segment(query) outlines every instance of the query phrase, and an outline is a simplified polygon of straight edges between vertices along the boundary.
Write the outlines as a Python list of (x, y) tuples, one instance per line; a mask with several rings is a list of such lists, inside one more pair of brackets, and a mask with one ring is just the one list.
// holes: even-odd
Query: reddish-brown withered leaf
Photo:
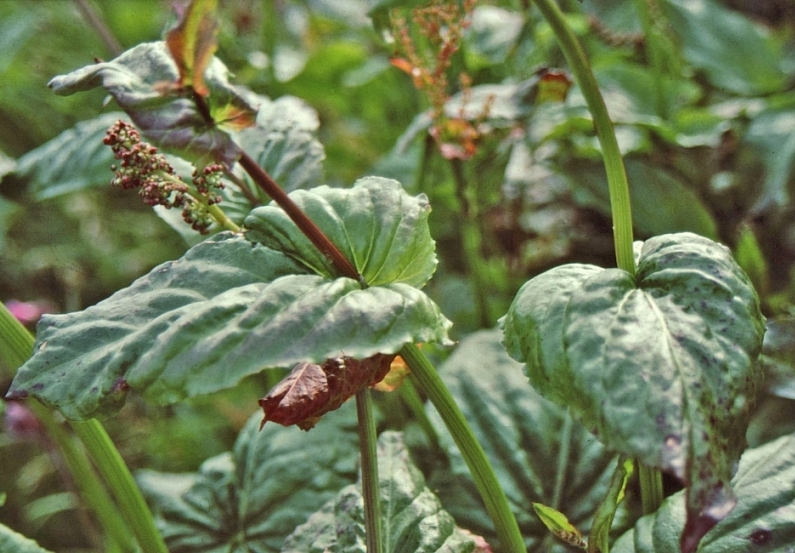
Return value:
[(216, 16), (217, 8), (217, 0), (193, 0), (182, 15), (177, 26), (167, 33), (166, 44), (178, 68), (180, 76), (177, 86), (181, 88), (191, 86), (196, 93), (202, 96), (207, 96), (209, 91), (204, 81), (204, 73), (208, 66), (217, 47), (217, 42), (216, 38), (218, 27)]
[(345, 357), (329, 359), (321, 365), (310, 363), (298, 363), (292, 371), (263, 398), (259, 400), (259, 405), (263, 408), (264, 414), (262, 425), (270, 421), (286, 426), (295, 424), (305, 431), (311, 429), (324, 414), (337, 409), (346, 401), (364, 388), (379, 383), (389, 371), (394, 355), (377, 355), (361, 360)]

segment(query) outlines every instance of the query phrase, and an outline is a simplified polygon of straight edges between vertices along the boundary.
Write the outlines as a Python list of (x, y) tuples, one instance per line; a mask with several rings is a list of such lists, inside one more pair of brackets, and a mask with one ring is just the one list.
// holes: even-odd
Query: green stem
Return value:
[(230, 219), (228, 217), (224, 211), (217, 205), (207, 205), (208, 212), (212, 215), (216, 222), (220, 224), (223, 227), (233, 232), (240, 232), (240, 227)]
[(635, 7), (638, 14), (641, 25), (645, 38), (645, 49), (651, 66), (653, 70), (656, 109), (657, 115), (663, 119), (667, 119), (667, 112), (665, 98), (665, 84), (664, 80), (665, 68), (664, 58), (659, 43), (659, 33), (651, 16), (649, 8), (648, 0), (634, 0)]
[(411, 379), (407, 379), (401, 385), (399, 390), (403, 400), (413, 415), (428, 439), (433, 449), (438, 450), (440, 449), (439, 439), (435, 429), (428, 416), (423, 402), (416, 388)]
[(0, 301), (0, 366), (6, 367), (13, 375), (18, 367), (25, 363), (30, 357), (33, 351), (34, 339), (30, 333), (10, 312), (4, 304)]
[(64, 430), (61, 425), (53, 417), (52, 412), (36, 401), (29, 401), (27, 405), (45, 428), (47, 434), (57, 447), (72, 478), (73, 482), (86, 506), (95, 516), (106, 536), (109, 548), (128, 553), (138, 551), (135, 538), (91, 466), (88, 458), (79, 446), (79, 442)]
[(380, 488), (378, 471), (376, 426), (372, 406), (370, 388), (365, 388), (357, 393), (356, 398), (361, 463), (362, 483), (362, 491), (364, 502), (364, 507), (366, 538), (366, 550), (370, 553), (384, 553), (382, 534), (380, 503)]
[(610, 119), (603, 99), (583, 49), (554, 0), (533, 0), (552, 29), (578, 83), (592, 116), (597, 136), (601, 145), (608, 181), (611, 205), (617, 266), (634, 276), (636, 271), (632, 247), (633, 237), (632, 222), (628, 184), (625, 170), (612, 123)]
[(365, 285), (357, 271), (351, 263), (317, 226), (292, 200), (279, 186), (266, 171), (265, 171), (244, 151), (238, 161), (243, 168), (260, 188), (280, 206), (301, 231), (326, 258), (330, 260), (338, 272), (343, 276), (357, 280)]
[(662, 482), (662, 476), (660, 471), (646, 466), (636, 461), (641, 492), (641, 500), (644, 515), (652, 513), (657, 511), (664, 500), (664, 496)]
[(400, 350), (400, 355), (411, 369), (413, 378), (415, 378), (439, 413), (452, 436), (470, 470), (477, 488), (485, 504), (487, 511), (493, 522), (504, 552), (512, 553), (526, 553), (526, 548), (516, 520), (511, 510), (506, 496), (482, 447), (475, 437), (464, 416), (447, 388), (430, 362), (415, 344), (407, 344)]
[[(613, 127), (603, 99), (583, 49), (554, 0), (533, 0), (555, 34), (562, 50), (579, 85), (593, 118), (596, 132), (601, 145), (607, 176), (611, 205), (617, 266), (634, 276), (636, 272), (632, 243), (633, 239), (632, 221), (628, 183), (624, 166)], [(662, 502), (663, 495), (660, 471), (641, 467), (641, 493), (644, 506), (655, 512)]]
[(151, 513), (128, 468), (103, 427), (96, 419), (83, 422), (70, 422), (71, 426), (86, 447), (98, 470), (111, 490), (130, 528), (137, 538), (142, 550), (147, 553), (168, 553), (165, 543), (156, 527)]
[[(53, 416), (51, 412), (35, 401), (29, 401), (28, 406), (41, 422), (62, 453), (64, 461), (84, 501), (96, 517), (108, 539), (115, 544), (115, 549), (126, 552), (134, 550), (134, 544), (126, 523), (111, 500), (96, 473), (91, 467), (88, 459), (79, 449), (73, 438), (67, 435)], [(8, 310), (0, 301), (0, 359), (13, 374), (31, 355), (34, 347), (34, 338), (27, 330)]]

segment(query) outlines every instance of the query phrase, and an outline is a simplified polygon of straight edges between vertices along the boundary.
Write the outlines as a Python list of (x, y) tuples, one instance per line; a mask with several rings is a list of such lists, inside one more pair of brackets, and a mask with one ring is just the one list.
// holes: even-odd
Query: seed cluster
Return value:
[(202, 234), (208, 234), (210, 227), (215, 220), (208, 207), (221, 203), (222, 198), (217, 192), (225, 187), (222, 181), (223, 167), (219, 164), (211, 164), (194, 170), (192, 177), (193, 189), (183, 182), (165, 158), (154, 146), (142, 141), (139, 132), (130, 124), (120, 120), (108, 130), (103, 142), (110, 147), (119, 163), (110, 167), (116, 173), (110, 184), (126, 189), (137, 189), (139, 195), (146, 204), (152, 206), (160, 205), (169, 208), (182, 208), (182, 218), (195, 230)]

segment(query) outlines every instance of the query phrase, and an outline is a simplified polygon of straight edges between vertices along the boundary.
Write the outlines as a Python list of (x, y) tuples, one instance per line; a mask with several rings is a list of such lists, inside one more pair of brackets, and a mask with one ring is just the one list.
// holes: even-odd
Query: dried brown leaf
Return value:
[(394, 356), (378, 354), (372, 357), (361, 360), (345, 357), (329, 359), (321, 365), (310, 363), (300, 363), (259, 402), (264, 412), (263, 426), (266, 422), (271, 421), (287, 426), (294, 424), (305, 430), (311, 429), (325, 413), (335, 410), (351, 397), (364, 388), (380, 382), (389, 371)]

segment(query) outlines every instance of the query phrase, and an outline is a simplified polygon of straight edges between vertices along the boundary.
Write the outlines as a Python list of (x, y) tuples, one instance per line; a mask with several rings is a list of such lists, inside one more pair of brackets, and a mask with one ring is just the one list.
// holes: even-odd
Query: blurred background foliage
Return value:
[[(442, 263), (428, 291), (454, 323), (457, 338), (496, 323), (523, 281), (557, 264), (575, 261), (614, 266), (606, 180), (589, 115), (578, 89), (570, 82), (552, 32), (526, 0), (477, 1), (457, 52), (449, 61), (442, 113), (436, 113), (428, 87), (418, 90), (410, 74), (416, 63), (389, 36), (389, 9), (398, 7), (420, 59), (432, 65), (436, 53), (405, 7), (420, 2), (401, 0), (222, 0), (219, 57), (229, 66), (236, 82), (273, 99), (288, 95), (300, 97), (318, 112), (326, 183), (342, 187), (369, 173), (398, 178), (411, 193), (426, 192), (434, 209), (430, 220)], [(795, 272), (795, 0), (583, 0), (560, 0), (591, 59), (627, 161), (637, 237), (689, 230), (726, 243), (757, 285), (772, 332), (766, 343), (766, 363), (773, 377), (748, 439), (757, 444), (795, 428)], [(181, 235), (132, 195), (105, 185), (112, 173), (95, 170), (105, 158), (98, 118), (114, 118), (101, 90), (62, 98), (47, 89), (49, 79), (100, 59), (107, 60), (140, 42), (158, 40), (174, 19), (171, 3), (166, 0), (29, 2), (6, 0), (0, 6), (0, 301), (28, 308), (32, 330), (37, 310), (64, 312), (82, 309), (103, 299), (163, 261), (178, 257), (187, 247)], [(195, 470), (204, 459), (227, 450), (275, 376), (267, 374), (226, 393), (161, 409), (130, 400), (123, 413), (106, 424), (131, 466), (174, 472)], [(0, 491), (8, 494), (0, 520), (57, 551), (93, 551), (89, 533), (75, 523), (85, 517), (63, 477), (57, 454), (27, 412), (0, 403), (6, 422), (0, 440)], [(383, 426), (405, 426), (409, 411), (387, 397)], [(75, 140), (75, 126), (95, 133), (95, 141)], [(0, 366), (0, 393), (9, 385), (11, 375)]]

